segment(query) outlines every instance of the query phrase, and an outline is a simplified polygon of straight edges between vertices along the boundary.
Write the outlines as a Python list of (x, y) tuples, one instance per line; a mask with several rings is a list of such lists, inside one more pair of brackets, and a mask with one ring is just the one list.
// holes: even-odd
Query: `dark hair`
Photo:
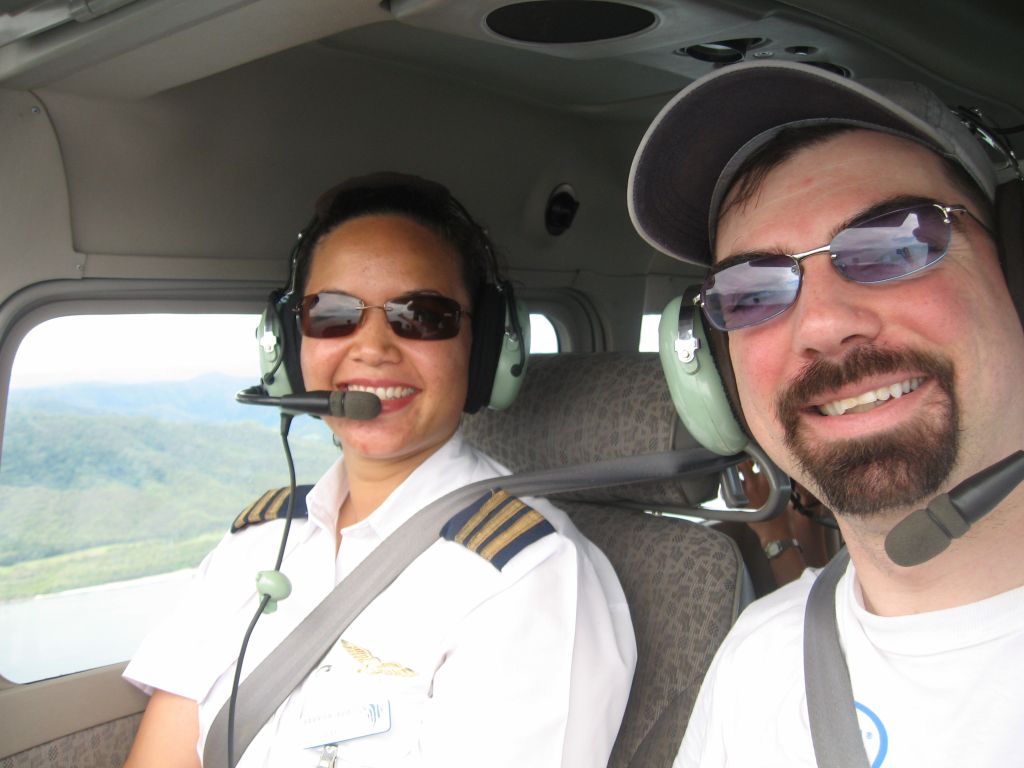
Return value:
[[(856, 130), (871, 130), (860, 126), (842, 123), (830, 123), (807, 126), (795, 126), (783, 128), (763, 145), (751, 153), (738, 168), (731, 186), (732, 199), (717, 212), (718, 220), (734, 207), (742, 207), (756, 195), (771, 172), (801, 150), (827, 141), (841, 134)], [(961, 165), (945, 155), (935, 152), (950, 182), (974, 204), (982, 221), (991, 229), (994, 218), (994, 206), (977, 184)], [(953, 204), (963, 201), (940, 201)]]
[(459, 258), (461, 275), (474, 308), (482, 286), (500, 280), (500, 268), (491, 242), (485, 230), (474, 220), (466, 209), (443, 185), (414, 176), (394, 173), (379, 173), (351, 179), (326, 191), (316, 202), (314, 218), (303, 232), (293, 254), (293, 285), (296, 301), (300, 298), (307, 283), (313, 252), (324, 238), (347, 221), (367, 215), (390, 214), (406, 217), (432, 230), (454, 249)]

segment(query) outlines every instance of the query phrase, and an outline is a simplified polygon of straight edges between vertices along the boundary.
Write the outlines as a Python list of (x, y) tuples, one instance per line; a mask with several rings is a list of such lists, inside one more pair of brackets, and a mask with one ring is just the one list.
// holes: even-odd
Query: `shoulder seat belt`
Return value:
[(849, 671), (840, 643), (836, 609), (837, 586), (849, 563), (849, 554), (844, 547), (817, 577), (810, 591), (805, 611), (804, 626), (804, 678), (811, 735), (818, 768), (864, 768), (870, 765), (857, 719)]
[[(450, 518), (486, 492), (501, 489), (513, 495), (541, 495), (669, 478), (711, 474), (735, 463), (740, 456), (724, 457), (703, 449), (692, 449), (607, 460), (584, 465), (490, 478), (460, 488), (422, 508), (368, 555), (241, 683), (236, 700), (235, 755), (240, 756), (284, 700), (307, 677), (347, 627), (416, 558), (437, 541), (443, 526)], [(225, 703), (212, 723), (204, 747), (203, 768), (229, 768), (227, 752), (227, 727), (229, 704)]]

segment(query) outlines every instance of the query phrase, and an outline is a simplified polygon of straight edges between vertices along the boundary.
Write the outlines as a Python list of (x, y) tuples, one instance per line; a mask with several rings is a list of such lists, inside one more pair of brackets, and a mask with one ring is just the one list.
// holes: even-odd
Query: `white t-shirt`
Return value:
[[(348, 628), (311, 676), (287, 699), (246, 750), (238, 766), (316, 766), (328, 743), (339, 741), (336, 766), (605, 766), (624, 711), (637, 655), (626, 599), (606, 557), (577, 531), (564, 513), (542, 499), (523, 499), (551, 524), (555, 531), (527, 545), (499, 569), (466, 546), (441, 538), (418, 558)], [(241, 639), (256, 607), (255, 573), (274, 566), (283, 524), (279, 519), (227, 536), (201, 565), (187, 599), (144, 641), (124, 675), (144, 690), (161, 689), (199, 702), (200, 756), (212, 721), (228, 697)], [(368, 518), (343, 530), (336, 558), (334, 526), (348, 487), (341, 460), (330, 469), (307, 496), (308, 519), (293, 522), (282, 570), (293, 583), (292, 595), (258, 621), (245, 657), (243, 679), (325, 596), (395, 529), (429, 502), (468, 483), (508, 473), (506, 469), (467, 445), (458, 433), (422, 465)]]
[[(1024, 766), (1021, 729), (1024, 724), (1024, 586), (980, 602), (951, 609), (899, 617), (881, 617), (865, 611), (851, 563), (837, 590), (837, 615), (864, 743), (872, 768), (964, 768)], [(673, 768), (816, 766), (809, 729), (803, 670), (803, 616), (808, 594), (817, 573), (808, 570), (797, 580), (747, 607), (715, 656), (703, 685)]]

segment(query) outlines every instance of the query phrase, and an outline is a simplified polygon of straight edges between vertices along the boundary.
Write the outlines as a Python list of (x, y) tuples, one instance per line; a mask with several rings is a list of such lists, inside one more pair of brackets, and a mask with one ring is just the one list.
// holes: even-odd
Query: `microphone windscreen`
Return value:
[(381, 412), (381, 401), (377, 396), (369, 392), (359, 391), (348, 391), (344, 392), (333, 391), (330, 398), (330, 415), (357, 420), (367, 420), (375, 417)]
[(894, 527), (886, 537), (885, 548), (888, 555), (896, 564), (909, 567), (923, 563), (944, 551), (953, 539), (961, 537), (975, 522), (994, 509), (1024, 478), (1024, 451), (1017, 452), (973, 475), (950, 491), (933, 499), (927, 509), (914, 512)]
[(898, 565), (905, 567), (912, 567), (926, 562), (944, 551), (949, 545), (952, 539), (949, 533), (945, 530), (928, 514), (928, 510), (918, 510), (905, 518), (890, 531), (885, 540), (885, 550), (889, 558)]

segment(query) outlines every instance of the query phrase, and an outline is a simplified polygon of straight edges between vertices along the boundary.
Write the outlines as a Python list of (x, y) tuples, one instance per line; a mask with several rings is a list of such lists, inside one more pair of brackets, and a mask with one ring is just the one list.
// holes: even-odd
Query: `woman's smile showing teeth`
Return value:
[(840, 416), (847, 413), (860, 413), (869, 411), (892, 398), (899, 398), (917, 389), (924, 379), (920, 377), (913, 377), (899, 382), (866, 391), (857, 396), (839, 399), (816, 407), (823, 416)]
[(347, 389), (350, 391), (355, 391), (368, 392), (375, 395), (382, 401), (399, 399), (411, 396), (417, 391), (415, 388), (407, 386), (379, 386), (357, 385), (349, 385)]

